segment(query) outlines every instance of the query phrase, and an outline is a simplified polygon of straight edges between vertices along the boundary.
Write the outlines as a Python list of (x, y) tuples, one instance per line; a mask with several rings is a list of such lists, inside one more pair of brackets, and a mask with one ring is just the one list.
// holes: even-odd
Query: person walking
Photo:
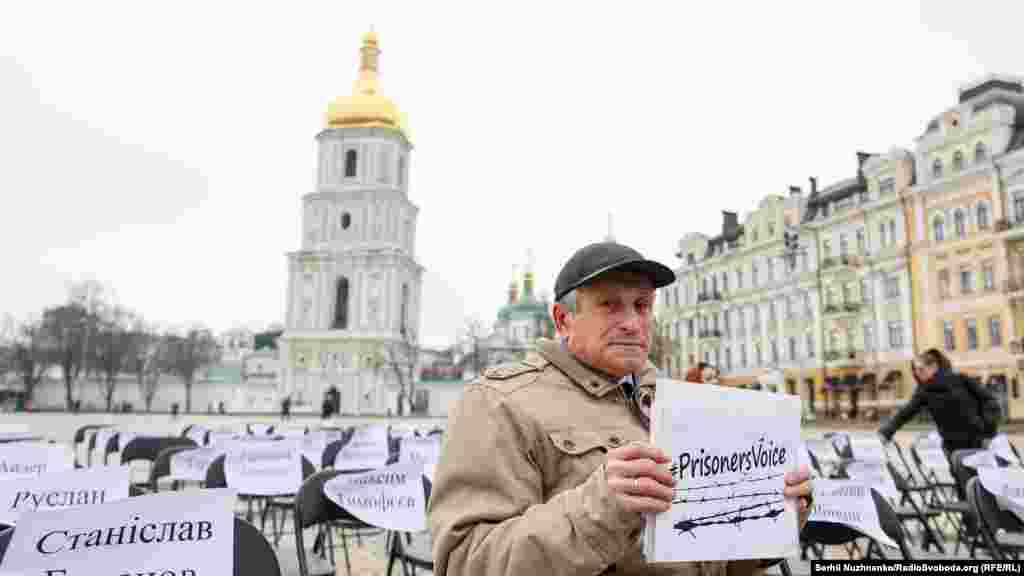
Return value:
[[(650, 329), (656, 289), (672, 283), (676, 277), (670, 269), (621, 244), (605, 242), (582, 247), (568, 260), (557, 277), (552, 315), (559, 340), (544, 339), (521, 361), (490, 368), (464, 392), (450, 413), (444, 449), (437, 467), (428, 507), (429, 526), (433, 539), (434, 574), (449, 576), (565, 576), (624, 575), (694, 576), (759, 574), (772, 560), (744, 560), (648, 565), (641, 550), (645, 515), (669, 511), (676, 482), (668, 470), (669, 457), (649, 443), (649, 417), (656, 384), (656, 369), (649, 360)], [(783, 496), (799, 505), (801, 526), (809, 513), (811, 487), (807, 468), (786, 476)]]
[(980, 449), (986, 447), (988, 442), (997, 432), (1000, 410), (998, 401), (973, 379), (954, 371), (949, 359), (937, 349), (929, 349), (914, 359), (912, 366), (913, 374), (918, 385), (909, 401), (887, 422), (878, 431), (884, 441), (889, 442), (899, 429), (923, 409), (927, 409), (935, 423), (943, 443), (943, 447), (948, 459), (953, 451), (961, 449)]

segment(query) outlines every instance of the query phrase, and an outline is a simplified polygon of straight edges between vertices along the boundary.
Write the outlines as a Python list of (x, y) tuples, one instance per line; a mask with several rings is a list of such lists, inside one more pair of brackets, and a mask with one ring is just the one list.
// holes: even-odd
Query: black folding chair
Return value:
[[(123, 465), (129, 465), (134, 462), (141, 461), (147, 462), (151, 468), (161, 452), (168, 448), (180, 446), (191, 448), (197, 448), (196, 443), (189, 438), (174, 436), (137, 436), (121, 449), (121, 460)], [(138, 488), (147, 492), (153, 489), (149, 480), (151, 474), (147, 470), (147, 483), (132, 483)]]
[[(83, 465), (79, 460), (78, 456), (80, 447), (83, 444), (89, 445), (88, 433), (109, 426), (105, 425), (86, 425), (77, 429), (73, 437), (74, 463), (75, 468), (83, 468), (89, 464), (91, 459), (91, 453), (87, 455), (87, 464)], [(94, 441), (91, 442), (94, 446)]]
[[(887, 559), (882, 547), (873, 539), (850, 527), (839, 523), (816, 521), (808, 521), (801, 532), (801, 538), (808, 542), (822, 545), (835, 546), (839, 545), (846, 546), (848, 551), (861, 553), (864, 559)], [(913, 555), (908, 544), (899, 519), (884, 496), (877, 491), (871, 488), (871, 492), (878, 516), (880, 525), (884, 533), (897, 544), (904, 559), (913, 559)], [(868, 547), (862, 552), (856, 541), (862, 538), (868, 540)]]
[(978, 529), (989, 554), (996, 560), (1020, 560), (1021, 554), (1024, 550), (1024, 524), (1011, 512), (1000, 509), (995, 496), (986, 490), (978, 477), (973, 477), (968, 481), (967, 488), (968, 501), (974, 514), (978, 519)]
[[(160, 452), (150, 468), (149, 477), (149, 490), (155, 493), (159, 491), (159, 480), (170, 475), (170, 462), (173, 455), (184, 451), (196, 449), (188, 446), (173, 446), (160, 451)], [(171, 485), (171, 490), (175, 491), (180, 489), (181, 481), (177, 480), (172, 480)]]
[[(393, 567), (396, 561), (402, 564), (404, 575), (416, 576), (416, 570), (421, 569), (433, 571), (434, 567), (432, 556), (432, 543), (428, 530), (425, 534), (427, 541), (414, 546), (412, 540), (413, 535), (406, 533), (406, 543), (402, 544), (401, 533), (389, 532), (388, 537), (388, 562), (387, 575), (391, 576)], [(428, 505), (433, 485), (426, 477), (422, 477), (425, 496), (425, 501)], [(426, 550), (422, 544), (426, 544)]]

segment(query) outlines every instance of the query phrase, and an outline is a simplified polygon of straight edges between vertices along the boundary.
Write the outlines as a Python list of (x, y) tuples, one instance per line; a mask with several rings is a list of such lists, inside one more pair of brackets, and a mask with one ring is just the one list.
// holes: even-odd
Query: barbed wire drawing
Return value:
[(749, 478), (731, 482), (714, 483), (694, 486), (689, 486), (675, 489), (676, 492), (685, 492), (699, 490), (712, 489), (754, 483), (778, 478), (784, 476), (784, 473), (755, 478)]
[(725, 501), (764, 496), (782, 496), (784, 491), (778, 490), (748, 493), (736, 494), (731, 494), (727, 496), (715, 497), (704, 496), (697, 498), (681, 498), (673, 500), (673, 504), (690, 503), (702, 503), (718, 501)]
[[(785, 501), (782, 498), (739, 507), (720, 512), (691, 518), (680, 521), (673, 525), (680, 535), (689, 533), (696, 540), (695, 531), (699, 528), (720, 525), (735, 525), (738, 529), (744, 523), (767, 519), (776, 519), (786, 511), (782, 506), (774, 507), (781, 504)], [(750, 514), (745, 513), (765, 508), (769, 508), (765, 512)]]

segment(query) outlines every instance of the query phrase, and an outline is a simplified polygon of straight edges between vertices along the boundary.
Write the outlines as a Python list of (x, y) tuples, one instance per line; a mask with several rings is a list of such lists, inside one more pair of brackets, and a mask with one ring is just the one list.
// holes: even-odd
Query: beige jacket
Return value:
[[(647, 565), (641, 552), (642, 515), (624, 510), (610, 493), (605, 478), (606, 451), (634, 441), (648, 442), (649, 433), (616, 382), (576, 361), (559, 343), (547, 340), (521, 362), (490, 368), (477, 383), (469, 385), (449, 416), (448, 429), (429, 504), (429, 526), (434, 539), (433, 554), (437, 576), (671, 575), (744, 575), (761, 573), (758, 560)], [(650, 364), (641, 378), (641, 398), (653, 398), (654, 370)]]

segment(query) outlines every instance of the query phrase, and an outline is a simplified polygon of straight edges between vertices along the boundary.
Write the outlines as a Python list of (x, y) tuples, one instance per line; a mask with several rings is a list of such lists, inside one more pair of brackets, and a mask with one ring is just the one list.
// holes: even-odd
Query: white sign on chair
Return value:
[(22, 515), (0, 567), (0, 576), (28, 575), (61, 576), (90, 576), (94, 574), (158, 574), (231, 575), (234, 568), (234, 507), (236, 496), (235, 491), (219, 489), (190, 492), (170, 492), (126, 499), (101, 505), (67, 509), (29, 512)]
[(74, 466), (73, 456), (68, 446), (59, 444), (23, 443), (0, 444), (0, 480), (18, 478), (35, 477), (45, 473), (72, 470)]
[(894, 502), (898, 501), (901, 495), (894, 480), (884, 462), (870, 461), (855, 461), (847, 464), (846, 471), (851, 480), (862, 483), (867, 486), (876, 490), (884, 496)]
[(826, 522), (844, 525), (887, 546), (898, 547), (897, 543), (892, 540), (881, 528), (874, 499), (869, 486), (864, 483), (853, 480), (815, 480), (813, 484), (814, 502), (807, 524), (814, 522)]
[(234, 446), (228, 450), (224, 466), (225, 478), (229, 487), (237, 490), (239, 494), (255, 496), (279, 496), (295, 494), (301, 486), (303, 480), (301, 451), (298, 441), (286, 441), (275, 442), (245, 443)]
[(319, 470), (322, 466), (323, 453), (328, 444), (340, 440), (343, 434), (339, 431), (327, 430), (317, 430), (309, 433), (302, 437), (301, 442), (303, 456), (313, 464), (315, 468)]
[(423, 484), (423, 466), (415, 463), (400, 463), (368, 472), (338, 475), (324, 484), (324, 495), (340, 507), (371, 526), (402, 532), (420, 532), (426, 530), (426, 505)]
[(867, 462), (886, 462), (886, 453), (881, 441), (877, 436), (861, 435), (855, 435), (850, 437), (850, 444), (852, 455), (855, 460)]
[(207, 471), (214, 460), (227, 451), (218, 447), (203, 447), (194, 449), (185, 450), (172, 454), (169, 463), (169, 476), (170, 480), (205, 482)]
[(123, 499), (129, 497), (130, 473), (130, 466), (110, 466), (87, 468), (42, 474), (37, 477), (13, 479), (0, 482), (0, 523), (14, 526), (22, 513), (31, 511), (66, 508), (85, 505), (101, 504)]
[(351, 438), (339, 451), (335, 459), (334, 468), (338, 470), (363, 470), (379, 468), (387, 464), (390, 455), (387, 426), (379, 425), (370, 425), (356, 429)]

